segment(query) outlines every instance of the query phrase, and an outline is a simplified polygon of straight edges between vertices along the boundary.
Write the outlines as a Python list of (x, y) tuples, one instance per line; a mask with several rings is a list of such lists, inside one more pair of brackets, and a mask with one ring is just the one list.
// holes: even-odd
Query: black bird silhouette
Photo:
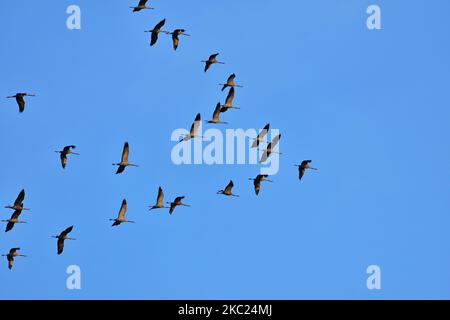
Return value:
[(166, 21), (166, 19), (161, 20), (153, 29), (144, 32), (150, 32), (151, 34), (151, 39), (150, 46), (151, 46), (155, 45), (158, 39), (158, 36), (160, 32), (164, 32), (161, 30), (164, 25)]
[(77, 240), (74, 238), (70, 238), (69, 239), (68, 234), (72, 232), (73, 228), (73, 226), (71, 226), (67, 228), (58, 235), (56, 236), (51, 236), (54, 238), (58, 239), (57, 242), (57, 254), (60, 255), (62, 254), (64, 250), (64, 246), (65, 240)]
[(24, 112), (25, 108), (25, 102), (24, 97), (27, 96), (33, 96), (31, 97), (37, 96), (33, 94), (21, 93), (17, 93), (17, 94), (13, 96), (9, 96), (6, 98), (15, 98), (18, 106), (19, 108), (19, 112), (22, 113)]
[(217, 60), (217, 55), (218, 57), (219, 53), (215, 53), (210, 56), (208, 60), (204, 60), (200, 62), (205, 63), (204, 73), (205, 71), (206, 73), (211, 66), (211, 65), (216, 64), (226, 64), (223, 62), (221, 62)]
[(300, 165), (296, 165), (294, 166), (298, 167), (299, 173), (299, 180), (303, 180), (302, 179), (307, 169), (314, 170), (319, 170), (316, 168), (314, 168), (310, 166), (312, 160), (303, 160)]

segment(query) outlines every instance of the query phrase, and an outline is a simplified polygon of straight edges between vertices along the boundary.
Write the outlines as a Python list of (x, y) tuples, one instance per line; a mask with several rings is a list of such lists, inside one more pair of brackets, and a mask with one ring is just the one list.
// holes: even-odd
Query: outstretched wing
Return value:
[(159, 206), (163, 206), (164, 194), (163, 189), (160, 187), (159, 187), (157, 199), (157, 204), (155, 205)]
[(233, 85), (234, 84), (234, 80), (236, 76), (234, 73), (232, 74), (231, 74), (227, 80), (227, 84), (229, 85)]
[(301, 180), (305, 173), (306, 169), (305, 167), (299, 166), (299, 180)]
[(177, 30), (175, 30), (172, 35), (173, 45), (174, 50), (177, 50), (179, 43), (179, 38)]
[(25, 108), (25, 103), (24, 96), (20, 94), (21, 95), (16, 95), (16, 101), (18, 105), (19, 109), (19, 112), (22, 113), (24, 112)]
[(155, 45), (158, 39), (158, 32), (154, 31), (151, 34), (151, 39), (150, 46), (151, 46)]
[(129, 146), (128, 142), (125, 142), (123, 149), (121, 161), (121, 163), (128, 163), (129, 147)]
[(233, 105), (233, 101), (235, 93), (235, 89), (232, 87), (231, 87), (228, 94), (226, 99), (225, 106), (229, 107)]
[(262, 140), (267, 134), (270, 128), (270, 124), (267, 124), (263, 129), (258, 135), (255, 141), (253, 142), (252, 147), (253, 148), (255, 148), (259, 146)]
[(208, 61), (204, 63), (206, 64), (205, 65), (204, 72), (207, 72), (212, 64), (212, 63)]
[(20, 250), (20, 248), (11, 248), (9, 252), (9, 255), (14, 256), (16, 252)]
[(65, 238), (71, 231), (72, 233), (73, 227), (74, 226), (71, 226), (67, 228), (62, 232), (61, 233), (59, 237), (61, 238)]
[(234, 184), (232, 180), (231, 180), (227, 186), (224, 191), (225, 194), (230, 194), (232, 193), (232, 189), (234, 186)]
[(13, 214), (11, 216), (10, 220), (14, 220), (18, 219), (20, 215), (22, 212), (22, 210), (15, 210)]
[(64, 151), (60, 153), (60, 157), (62, 168), (65, 169), (67, 162), (67, 153), (65, 153)]
[(266, 149), (263, 154), (260, 161), (262, 163), (266, 162), (271, 154), (272, 153), (268, 150), (270, 149)]
[(121, 174), (123, 171), (124, 173), (124, 171), (126, 167), (124, 166), (119, 166), (116, 172), (116, 174)]
[(5, 232), (9, 232), (10, 231), (13, 229), (15, 224), (12, 222), (8, 222), (6, 226)]
[(219, 118), (221, 110), (221, 104), (222, 103), (218, 102), (214, 111), (213, 116), (213, 120), (215, 121), (219, 121)]
[(62, 152), (64, 153), (68, 153), (72, 150), (70, 149), (74, 149), (77, 147), (73, 145), (69, 145), (71, 146), (66, 146), (64, 147)]
[(201, 115), (199, 112), (196, 117), (193, 124), (192, 124), (190, 132), (190, 136), (193, 137), (197, 135), (198, 130), (201, 123)]
[(24, 201), (25, 196), (25, 192), (23, 188), (17, 197), (14, 203), (14, 206), (21, 206), (23, 201)]
[(219, 54), (220, 53), (214, 53), (216, 54), (212, 54), (209, 58), (208, 60), (211, 61), (215, 61), (217, 57)]
[(14, 263), (14, 257), (10, 255), (8, 255), (7, 257), (8, 263), (8, 267), (10, 271), (13, 267)]
[(281, 138), (281, 134), (277, 135), (273, 140), (272, 139), (271, 146), (273, 150), (278, 144)]
[(127, 209), (127, 203), (126, 199), (123, 199), (121, 207), (118, 214), (118, 220), (122, 220), (126, 217), (125, 216)]
[(153, 30), (160, 30), (164, 25), (166, 21), (166, 19), (161, 20), (156, 26), (155, 26)]
[(57, 254), (60, 255), (63, 253), (64, 249), (64, 240), (66, 239), (62, 238), (58, 238), (57, 245)]
[(177, 205), (175, 203), (171, 203), (170, 206), (169, 214), (172, 214), (174, 211)]
[(259, 180), (258, 178), (254, 180), (254, 188), (256, 195), (259, 195), (261, 184), (261, 180)]

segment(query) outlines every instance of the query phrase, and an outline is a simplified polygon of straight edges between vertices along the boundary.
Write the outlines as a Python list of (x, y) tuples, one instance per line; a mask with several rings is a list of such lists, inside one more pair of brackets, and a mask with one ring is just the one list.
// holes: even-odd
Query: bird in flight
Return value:
[(22, 189), (16, 199), (13, 205), (12, 206), (10, 205), (4, 207), (8, 209), (19, 210), (30, 210), (29, 208), (25, 208), (23, 207), (23, 203), (25, 196), (25, 191), (26, 190)]
[(133, 7), (129, 7), (133, 9), (133, 12), (138, 12), (145, 9), (149, 10), (153, 10), (155, 8), (149, 7), (147, 7), (146, 4), (148, 1), (149, 0), (140, 0), (137, 6)]
[(270, 128), (270, 124), (267, 124), (254, 140), (253, 144), (252, 144), (251, 148), (255, 148), (259, 147), (260, 143), (263, 142), (264, 137), (267, 135)]
[(316, 168), (314, 168), (310, 166), (312, 160), (303, 160), (300, 165), (295, 165), (299, 170), (299, 180), (303, 180), (302, 179), (307, 169), (314, 170), (319, 170)]
[(226, 98), (225, 104), (223, 106), (222, 104), (221, 113), (224, 113), (230, 109), (241, 109), (238, 107), (233, 106), (233, 102), (235, 94), (235, 90), (234, 87), (231, 87)]
[(181, 206), (189, 207), (191, 206), (183, 203), (182, 204), (182, 200), (186, 198), (183, 196), (180, 197), (178, 197), (172, 202), (167, 202), (167, 204), (170, 204), (170, 208), (169, 213), (172, 215), (176, 207)]
[(21, 249), (19, 248), (11, 248), (8, 254), (4, 254), (1, 256), (6, 256), (7, 258), (8, 264), (8, 268), (11, 270), (13, 268), (14, 262), (14, 258), (17, 257), (26, 257), (26, 255), (20, 254), (17, 252)]
[(123, 223), (136, 223), (133, 221), (127, 220), (125, 217), (125, 216), (127, 209), (127, 203), (126, 199), (123, 199), (121, 207), (119, 211), (118, 216), (116, 219), (110, 219), (110, 221), (114, 221), (113, 225), (111, 226), (118, 226)]
[(143, 32), (149, 32), (151, 33), (151, 37), (150, 46), (151, 46), (155, 45), (158, 39), (158, 36), (160, 32), (164, 32), (161, 30), (164, 25), (166, 20), (164, 19), (163, 19), (156, 25), (155, 26), (153, 29), (145, 31)]
[(228, 78), (226, 83), (224, 84), (218, 84), (222, 86), (223, 86), (221, 90), (222, 91), (229, 87), (234, 87), (243, 88), (243, 86), (235, 84), (235, 82), (234, 81), (236, 76), (233, 72)]
[(214, 124), (228, 124), (228, 122), (224, 122), (220, 121), (220, 115), (222, 107), (220, 102), (218, 102), (214, 111), (213, 115), (213, 119), (208, 121), (207, 122), (207, 123)]
[(234, 184), (232, 180), (231, 179), (229, 183), (224, 190), (220, 190), (216, 193), (219, 194), (227, 196), (240, 197), (239, 195), (236, 195), (232, 193), (232, 190), (234, 186)]
[(165, 34), (172, 35), (172, 39), (173, 45), (174, 50), (177, 50), (179, 43), (179, 36), (183, 35), (186, 36), (190, 36), (189, 34), (185, 33), (185, 29), (175, 29), (173, 32), (163, 31)]
[(201, 122), (201, 113), (197, 114), (195, 119), (191, 127), (189, 134), (186, 134), (179, 142), (189, 141), (190, 140), (198, 137), (203, 138), (203, 137), (198, 135), (198, 130), (200, 126)]
[(156, 203), (155, 205), (151, 206), (150, 207), (149, 211), (156, 209), (170, 208), (164, 206), (164, 193), (162, 188), (160, 186), (159, 188)]
[(118, 166), (118, 168), (116, 172), (116, 174), (121, 174), (123, 171), (124, 173), (125, 168), (129, 166), (134, 167), (139, 167), (139, 166), (134, 164), (130, 164), (128, 161), (129, 151), (129, 146), (128, 142), (125, 142), (123, 148), (121, 162), (119, 163), (113, 163), (114, 166)]
[(58, 235), (56, 236), (52, 236), (52, 238), (54, 238), (58, 239), (57, 242), (57, 254), (60, 255), (63, 253), (64, 249), (65, 240), (75, 240), (77, 239), (68, 237), (68, 234), (72, 232), (73, 228), (73, 226), (71, 226), (67, 228)]
[(71, 154), (75, 155), (79, 155), (79, 153), (76, 153), (71, 150), (76, 148), (76, 146), (75, 145), (71, 145), (69, 146), (65, 146), (62, 151), (55, 151), (55, 152), (60, 154), (60, 157), (62, 168), (65, 169), (67, 162), (67, 155)]
[(214, 53), (216, 54), (212, 54), (207, 60), (200, 61), (203, 63), (205, 63), (204, 73), (205, 71), (206, 73), (211, 66), (211, 65), (216, 64), (224, 64), (226, 63), (217, 60), (217, 55), (218, 57), (219, 53)]
[(19, 108), (19, 112), (22, 113), (24, 112), (25, 108), (25, 102), (24, 98), (25, 96), (29, 96), (33, 97), (37, 95), (34, 94), (20, 93), (15, 94), (17, 95), (11, 96), (6, 97), (9, 98), (15, 98), (18, 106)]
[(270, 142), (266, 149), (266, 150), (263, 151), (263, 154), (260, 162), (263, 163), (267, 161), (272, 153), (281, 154), (281, 153), (273, 151), (274, 149), (278, 144), (281, 138), (281, 134), (279, 134)]
[(254, 190), (257, 196), (258, 195), (259, 195), (261, 187), (261, 182), (269, 182), (273, 183), (274, 181), (266, 179), (268, 178), (268, 175), (264, 175), (260, 174), (255, 178), (254, 179), (250, 178), (249, 180), (253, 180), (254, 182)]
[(15, 210), (13, 214), (11, 215), (10, 219), (6, 220), (2, 220), (2, 222), (6, 222), (7, 224), (5, 231), (5, 232), (9, 232), (10, 231), (14, 228), (15, 224), (23, 224), (27, 222), (19, 220), (19, 216), (21, 215), (22, 211), (22, 209), (18, 209), (20, 210)]

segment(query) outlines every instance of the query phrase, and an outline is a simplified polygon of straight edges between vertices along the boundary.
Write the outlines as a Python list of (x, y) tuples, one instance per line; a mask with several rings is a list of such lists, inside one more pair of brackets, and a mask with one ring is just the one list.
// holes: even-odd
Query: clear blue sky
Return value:
[[(21, 217), (30, 223), (17, 226), (10, 234), (0, 233), (0, 252), (19, 245), (28, 258), (18, 258), (12, 271), (0, 260), (0, 298), (242, 299), (363, 298), (450, 298), (450, 148), (450, 89), (449, 1), (445, 0), (425, 1), (342, 0), (298, 1), (153, 1), (156, 10), (132, 14), (128, 7), (138, 1), (0, 1), (0, 85), (1, 97), (23, 91), (39, 94), (28, 100), (26, 112), (19, 115), (14, 100), (0, 99), (0, 141), (2, 164), (0, 168), (0, 204), (9, 204), (23, 187), (27, 190), (26, 206), (33, 208)], [(283, 132), (281, 169), (273, 184), (265, 184), (260, 197), (254, 196), (249, 178), (258, 174), (258, 166), (173, 166), (170, 157), (170, 136), (173, 129), (189, 126), (198, 111), (207, 119), (218, 101), (225, 98), (218, 85), (233, 71), (245, 88), (237, 90), (235, 102), (243, 108), (225, 114), (230, 128), (260, 128), (268, 122)], [(179, 51), (173, 52), (170, 39), (162, 36), (158, 44), (151, 49), (146, 31), (164, 17), (168, 29), (183, 27), (193, 36), (181, 39)], [(172, 217), (165, 210), (148, 214), (146, 207), (154, 202), (158, 185), (165, 189), (167, 200), (182, 194), (193, 208), (178, 208)], [(119, 161), (123, 141), (130, 141), (130, 160), (142, 166), (117, 177), (110, 163)], [(382, 6), (382, 31), (369, 31), (366, 27), (366, 7), (372, 3)], [(48, 237), (74, 224), (73, 236), (79, 240), (67, 243), (63, 256), (57, 256), (55, 240)], [(128, 217), (138, 223), (112, 229), (108, 220), (116, 215), (124, 196), (129, 202)], [(366, 268), (374, 263), (382, 268), (382, 291), (369, 291), (366, 287)], [(73, 263), (82, 269), (82, 291), (66, 290), (66, 268)], [(82, 9), (82, 29), (71, 31), (66, 28), (66, 7), (75, 3)], [(68, 144), (77, 144), (81, 157), (70, 157), (67, 170), (62, 171), (56, 151)], [(299, 183), (295, 163), (311, 158), (320, 171), (310, 172)], [(205, 76), (200, 61), (217, 51), (226, 65), (213, 67)], [(216, 196), (215, 192), (232, 179), (239, 199)], [(11, 212), (1, 208), (1, 219), (8, 218)]]

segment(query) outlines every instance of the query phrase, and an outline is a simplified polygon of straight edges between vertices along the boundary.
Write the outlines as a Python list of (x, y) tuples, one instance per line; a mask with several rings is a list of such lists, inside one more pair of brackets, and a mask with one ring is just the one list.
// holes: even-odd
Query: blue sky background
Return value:
[[(347, 299), (450, 298), (450, 150), (450, 89), (449, 1), (445, 0), (425, 1), (340, 0), (300, 1), (153, 1), (154, 10), (132, 14), (128, 7), (138, 1), (26, 1), (0, 1), (0, 96), (7, 96), (22, 91), (39, 94), (29, 99), (25, 113), (19, 115), (14, 100), (0, 99), (0, 144), (2, 164), (0, 168), (0, 204), (11, 203), (23, 187), (27, 192), (25, 205), (33, 209), (21, 217), (30, 223), (17, 226), (10, 234), (0, 233), (0, 252), (19, 245), (28, 258), (17, 259), (13, 271), (8, 271), (6, 261), (0, 261), (0, 299), (21, 298), (224, 299)], [(260, 128), (268, 122), (283, 132), (281, 169), (274, 184), (264, 184), (260, 197), (255, 197), (249, 178), (258, 174), (258, 166), (174, 166), (170, 160), (172, 130), (190, 125), (197, 112), (209, 118), (217, 102), (225, 98), (218, 85), (233, 71), (245, 89), (237, 90), (235, 102), (243, 108), (224, 114), (230, 128)], [(149, 35), (143, 33), (163, 18), (167, 18), (166, 29), (185, 28), (193, 36), (181, 39), (179, 51), (173, 52), (169, 37), (161, 37), (156, 47), (149, 48)], [(154, 202), (158, 185), (163, 186), (168, 200), (183, 194), (192, 208), (178, 208), (172, 217), (165, 211), (148, 213), (146, 207)], [(123, 142), (130, 141), (130, 160), (142, 166), (117, 177), (111, 163), (119, 160)], [(366, 8), (371, 4), (381, 5), (383, 31), (369, 31), (366, 27)], [(79, 240), (67, 243), (63, 256), (56, 256), (56, 242), (49, 237), (74, 224), (73, 236)], [(366, 268), (373, 263), (382, 268), (382, 291), (369, 291), (366, 287)], [(82, 291), (66, 290), (66, 268), (73, 263), (82, 268)], [(128, 217), (138, 223), (112, 229), (108, 220), (116, 215), (124, 196), (128, 201)], [(82, 30), (66, 29), (66, 7), (72, 3), (82, 7)], [(54, 151), (68, 144), (77, 144), (81, 157), (71, 157), (64, 172)], [(309, 172), (300, 183), (293, 164), (310, 158), (321, 171)], [(215, 66), (205, 75), (200, 61), (219, 51), (225, 66)], [(220, 197), (214, 194), (232, 178), (241, 199)], [(9, 217), (11, 211), (0, 209), (1, 220)]]

